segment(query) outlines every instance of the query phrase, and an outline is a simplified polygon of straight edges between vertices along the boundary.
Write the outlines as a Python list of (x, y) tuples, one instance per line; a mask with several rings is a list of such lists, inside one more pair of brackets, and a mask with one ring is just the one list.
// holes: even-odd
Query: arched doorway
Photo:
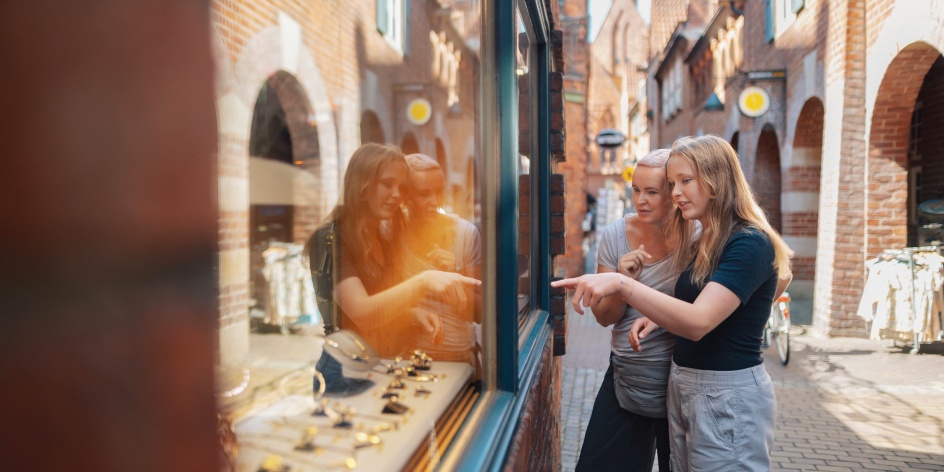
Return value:
[(812, 296), (815, 275), (819, 209), (824, 120), (824, 107), (822, 101), (815, 97), (807, 100), (800, 112), (795, 129), (791, 158), (783, 177), (783, 196), (782, 203), (784, 239), (794, 252), (792, 260), (792, 269), (794, 281), (791, 285), (791, 294), (795, 297), (799, 296), (806, 297)]
[(295, 318), (304, 314), (314, 315), (314, 306), (307, 314), (297, 306), (287, 311), (275, 308), (273, 290), (266, 274), (274, 262), (272, 248), (289, 248), (300, 249), (320, 221), (322, 214), (317, 196), (319, 192), (320, 149), (316, 125), (309, 99), (302, 86), (294, 76), (284, 71), (279, 71), (267, 78), (257, 96), (253, 111), (249, 141), (249, 191), (250, 299), (251, 326), (257, 330), (268, 330), (268, 326), (277, 325), (287, 317)]
[(403, 137), (400, 147), (404, 154), (412, 154), (420, 152), (419, 145), (416, 138), (412, 132), (407, 132)]
[(360, 130), (361, 144), (374, 143), (382, 144), (386, 143), (385, 134), (379, 119), (375, 113), (369, 110), (362, 113), (360, 123)]
[(778, 139), (775, 131), (771, 124), (765, 124), (758, 139), (755, 164), (754, 181), (754, 189), (760, 205), (767, 215), (768, 220), (773, 228), (782, 234), (783, 229), (781, 211), (782, 182), (781, 177), (780, 155)]
[(923, 201), (944, 196), (944, 164), (940, 158), (944, 143), (938, 131), (944, 122), (944, 66), (940, 52), (925, 42), (915, 42), (902, 49), (887, 68), (878, 91), (871, 122), (869, 144), (867, 205), (869, 209), (867, 231), (867, 256), (872, 257), (885, 249), (897, 248), (925, 243), (928, 236), (919, 227), (927, 222), (917, 210), (917, 205)]

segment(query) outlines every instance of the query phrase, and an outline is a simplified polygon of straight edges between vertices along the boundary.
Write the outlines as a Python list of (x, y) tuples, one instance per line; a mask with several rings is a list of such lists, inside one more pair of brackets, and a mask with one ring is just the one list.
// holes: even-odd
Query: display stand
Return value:
[[(420, 382), (407, 377), (401, 378), (404, 388), (396, 390), (400, 397), (397, 403), (410, 409), (401, 414), (383, 412), (390, 399), (382, 397), (388, 384), (396, 378), (381, 365), (369, 373), (377, 386), (358, 395), (347, 397), (326, 398), (329, 416), (313, 416), (316, 404), (309, 386), (248, 414), (234, 425), (239, 448), (237, 462), (239, 471), (274, 470), (261, 468), (261, 464), (273, 465), (276, 457), (283, 470), (292, 472), (335, 469), (378, 470), (401, 470), (421, 447), (438, 452), (434, 426), (467, 383), (473, 372), (472, 366), (464, 363), (435, 361), (429, 371), (423, 371), (421, 375), (434, 374), (438, 380)], [(345, 418), (340, 418), (338, 412), (351, 413)]]

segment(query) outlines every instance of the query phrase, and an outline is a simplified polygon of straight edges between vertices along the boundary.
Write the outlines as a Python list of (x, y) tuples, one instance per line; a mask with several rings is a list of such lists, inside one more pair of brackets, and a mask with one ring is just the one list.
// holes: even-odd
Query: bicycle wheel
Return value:
[(789, 308), (788, 302), (777, 302), (771, 315), (774, 319), (774, 325), (771, 330), (773, 344), (776, 345), (778, 356), (782, 365), (786, 366), (789, 362), (790, 356), (789, 327), (790, 329)]

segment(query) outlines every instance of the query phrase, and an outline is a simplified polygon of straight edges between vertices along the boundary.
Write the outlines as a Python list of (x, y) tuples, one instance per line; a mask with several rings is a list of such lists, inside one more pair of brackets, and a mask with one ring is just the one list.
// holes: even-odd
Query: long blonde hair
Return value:
[(740, 166), (736, 153), (729, 143), (717, 136), (707, 135), (695, 138), (685, 137), (676, 140), (672, 147), (670, 159), (685, 159), (694, 169), (704, 193), (709, 197), (705, 215), (702, 219), (702, 235), (697, 241), (691, 241), (693, 227), (683, 219), (680, 210), (676, 210), (673, 224), (678, 228), (680, 236), (677, 245), (677, 266), (679, 271), (685, 270), (694, 258), (691, 280), (696, 286), (704, 286), (710, 276), (716, 269), (725, 246), (732, 234), (742, 228), (753, 228), (766, 234), (774, 249), (775, 254), (773, 266), (780, 278), (786, 278), (790, 272), (790, 250), (779, 234), (771, 227), (763, 211), (758, 204)]
[(326, 223), (336, 223), (340, 236), (341, 248), (352, 260), (360, 273), (363, 283), (370, 293), (389, 285), (388, 279), (392, 278), (392, 272), (399, 269), (401, 254), (401, 234), (403, 222), (403, 214), (397, 210), (389, 223), (389, 233), (381, 234), (381, 222), (373, 218), (367, 202), (370, 191), (376, 186), (380, 174), (387, 165), (394, 163), (401, 163), (406, 167), (406, 160), (399, 148), (393, 145), (369, 143), (358, 148), (351, 157), (344, 176), (344, 185), (341, 204), (335, 207), (327, 218)]

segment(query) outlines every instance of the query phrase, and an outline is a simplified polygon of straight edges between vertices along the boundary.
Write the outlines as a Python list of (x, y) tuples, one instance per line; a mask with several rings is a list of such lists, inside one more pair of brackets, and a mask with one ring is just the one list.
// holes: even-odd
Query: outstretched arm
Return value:
[(458, 306), (463, 310), (468, 302), (464, 287), (468, 285), (476, 286), (482, 283), (478, 280), (456, 273), (429, 270), (416, 275), (390, 288), (371, 295), (367, 291), (359, 277), (347, 277), (340, 282), (335, 289), (335, 298), (338, 304), (350, 318), (356, 322), (369, 320), (386, 313), (398, 313), (417, 304), (420, 299), (428, 293), (442, 298), (445, 303)]
[[(620, 320), (625, 314), (627, 304), (618, 296), (609, 296), (603, 298), (596, 307), (592, 309), (593, 314), (600, 325), (606, 327), (614, 324)], [(598, 265), (597, 274), (610, 273), (615, 273), (614, 269), (609, 268), (602, 265)]]
[(688, 303), (657, 291), (621, 274), (615, 273), (585, 275), (578, 278), (566, 279), (554, 282), (552, 286), (570, 288), (576, 290), (571, 302), (578, 313), (583, 313), (583, 307), (595, 308), (605, 296), (617, 294), (624, 301), (632, 305), (644, 315), (668, 331), (694, 341), (698, 341), (734, 312), (741, 302), (737, 295), (722, 285), (715, 282), (709, 282), (694, 303)]

